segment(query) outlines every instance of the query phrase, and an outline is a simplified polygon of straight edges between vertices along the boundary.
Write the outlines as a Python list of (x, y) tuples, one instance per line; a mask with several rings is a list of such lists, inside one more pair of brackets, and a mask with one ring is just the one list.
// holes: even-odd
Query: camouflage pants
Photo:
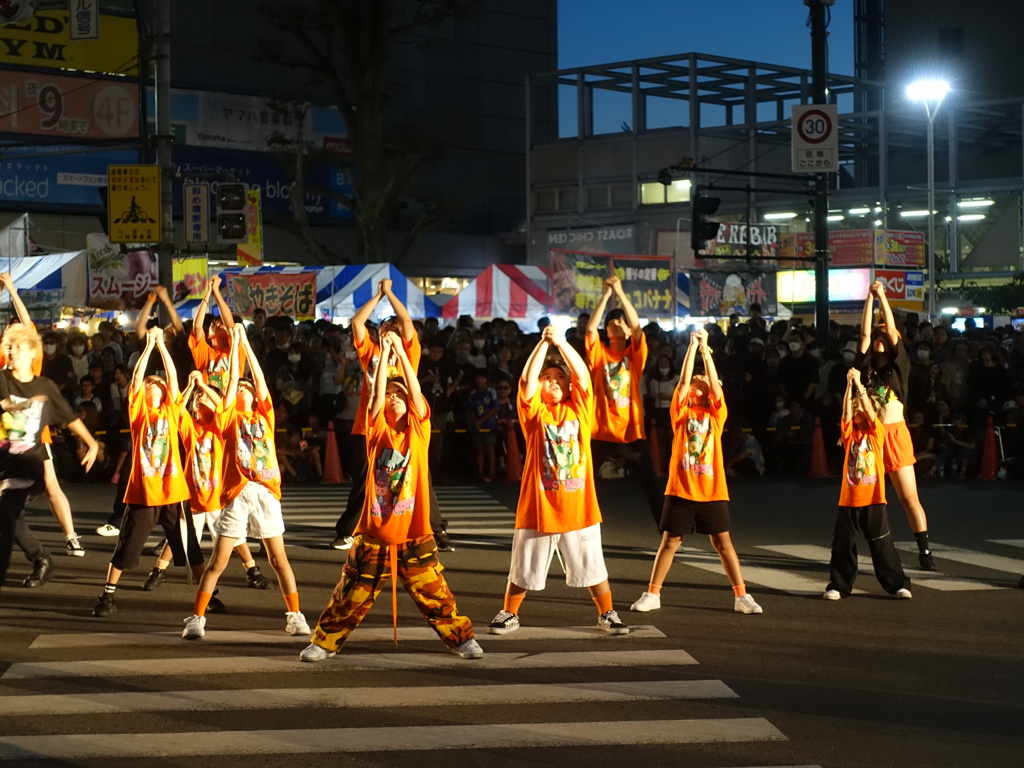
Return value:
[[(339, 582), (312, 635), (312, 642), (330, 651), (337, 651), (370, 610), (386, 581), (392, 577), (388, 545), (368, 543), (359, 535), (351, 548)], [(433, 535), (391, 546), (396, 550), (397, 576), (425, 618), (447, 647), (453, 648), (474, 637), (472, 624), (469, 618), (458, 614), (454, 598), (442, 573), (443, 567), (438, 560), (436, 546)]]

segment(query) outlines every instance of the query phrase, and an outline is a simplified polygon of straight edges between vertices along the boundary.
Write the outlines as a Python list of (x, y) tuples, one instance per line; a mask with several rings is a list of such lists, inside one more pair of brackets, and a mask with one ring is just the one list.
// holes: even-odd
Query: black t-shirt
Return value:
[(48, 457), (46, 449), (39, 438), (44, 426), (63, 425), (76, 419), (77, 415), (53, 381), (40, 375), (27, 382), (18, 381), (9, 369), (2, 369), (0, 373), (0, 468), (0, 479), (29, 479), (39, 486), (43, 481), (43, 463)]
[(901, 403), (907, 403), (907, 388), (910, 372), (910, 362), (905, 343), (900, 336), (895, 346), (895, 355), (883, 365), (875, 369), (873, 363), (874, 354), (870, 349), (858, 362), (859, 369), (867, 375), (867, 386), (878, 390), (891, 389)]

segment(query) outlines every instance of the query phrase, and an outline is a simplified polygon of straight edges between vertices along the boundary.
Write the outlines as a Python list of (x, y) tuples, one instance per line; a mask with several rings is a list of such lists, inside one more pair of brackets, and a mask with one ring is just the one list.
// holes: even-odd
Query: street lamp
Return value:
[(935, 175), (934, 156), (934, 119), (943, 100), (950, 89), (949, 82), (937, 79), (927, 79), (913, 82), (907, 86), (906, 95), (910, 100), (923, 102), (928, 120), (927, 135), (928, 248), (927, 261), (930, 285), (929, 290), (928, 313), (930, 321), (936, 317), (936, 302), (937, 286), (934, 252)]

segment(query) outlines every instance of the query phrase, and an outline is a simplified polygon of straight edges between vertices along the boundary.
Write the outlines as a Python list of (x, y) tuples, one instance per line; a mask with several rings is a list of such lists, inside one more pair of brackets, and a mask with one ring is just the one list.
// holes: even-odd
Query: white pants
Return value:
[(566, 584), (571, 587), (590, 587), (602, 583), (608, 576), (603, 556), (600, 523), (583, 529), (562, 533), (549, 534), (541, 533), (534, 529), (516, 529), (514, 533), (509, 580), (515, 585), (528, 590), (543, 590), (546, 585), (546, 579), (553, 557), (558, 553), (566, 574)]

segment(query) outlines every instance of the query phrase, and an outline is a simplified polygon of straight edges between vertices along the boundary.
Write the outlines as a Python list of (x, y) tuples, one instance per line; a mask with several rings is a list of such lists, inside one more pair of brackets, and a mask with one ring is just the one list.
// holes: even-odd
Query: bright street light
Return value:
[(936, 313), (936, 300), (937, 284), (935, 268), (934, 249), (935, 168), (934, 153), (934, 118), (944, 98), (950, 89), (949, 83), (939, 79), (922, 79), (907, 85), (906, 94), (909, 99), (923, 102), (928, 120), (927, 129), (928, 209), (928, 270), (930, 283), (928, 309), (929, 318), (934, 320)]

